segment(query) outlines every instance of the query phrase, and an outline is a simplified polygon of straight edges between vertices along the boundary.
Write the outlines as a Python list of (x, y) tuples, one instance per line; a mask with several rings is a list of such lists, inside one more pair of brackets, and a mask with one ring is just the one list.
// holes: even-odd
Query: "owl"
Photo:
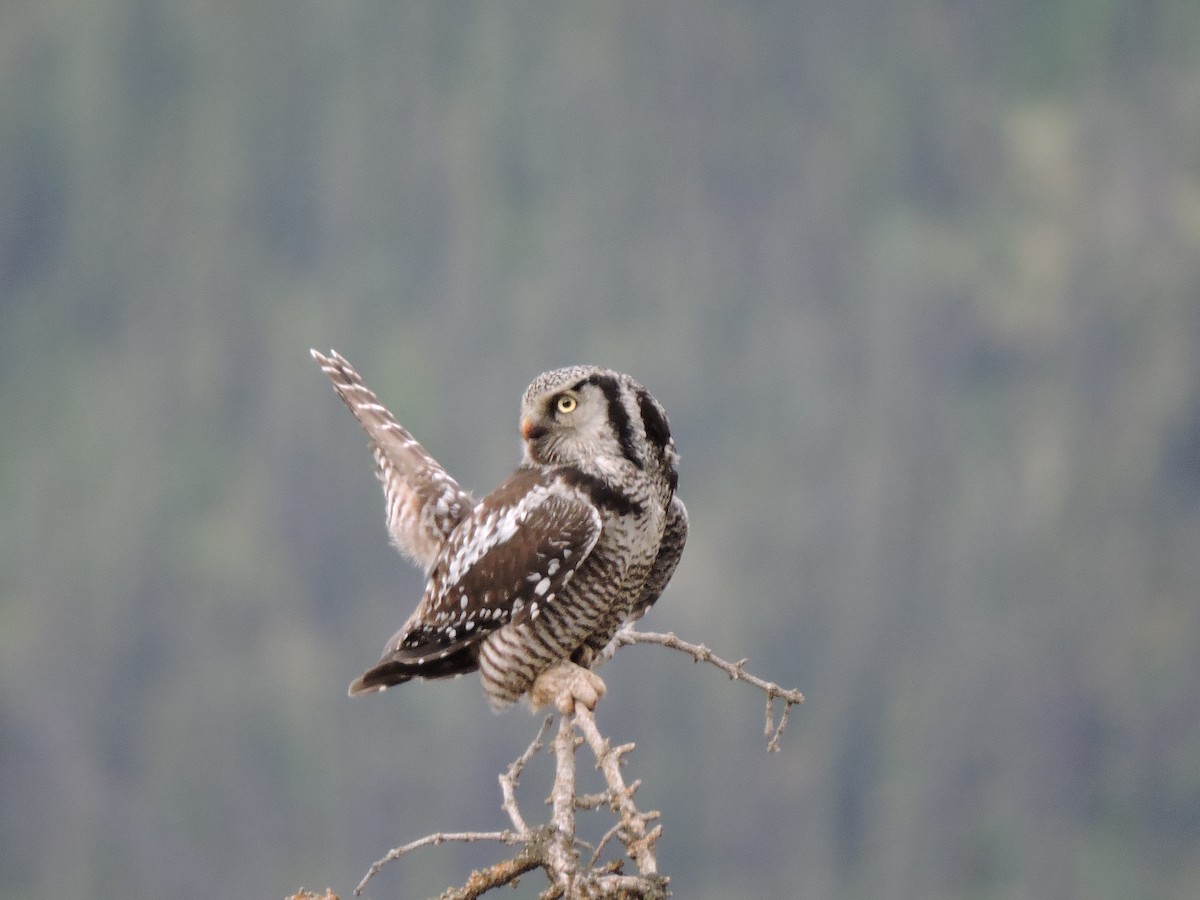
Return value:
[(594, 709), (605, 684), (590, 668), (609, 656), (616, 631), (641, 617), (661, 594), (679, 562), (688, 532), (688, 512), (676, 493), (678, 454), (663, 407), (632, 377), (594, 366), (572, 366), (537, 375), (523, 395), (520, 414), (523, 459), (508, 480), (476, 502), (385, 408), (347, 360), (333, 350), (328, 356), (310, 351), (368, 436), (385, 497), (387, 527), (394, 545), (424, 570), (428, 585), (414, 612), (387, 644), (380, 661), (350, 685), (351, 697), (417, 679), (446, 678), (478, 670), (490, 705), (499, 710), (527, 695), (534, 707), (551, 704), (567, 714), (577, 702)]

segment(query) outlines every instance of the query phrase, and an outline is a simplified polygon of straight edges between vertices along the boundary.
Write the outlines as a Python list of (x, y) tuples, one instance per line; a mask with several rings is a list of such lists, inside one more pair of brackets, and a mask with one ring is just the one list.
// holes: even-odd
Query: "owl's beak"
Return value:
[(526, 418), (521, 421), (520, 430), (523, 438), (527, 441), (539, 439), (547, 434), (547, 429), (543, 426), (538, 425), (531, 418)]

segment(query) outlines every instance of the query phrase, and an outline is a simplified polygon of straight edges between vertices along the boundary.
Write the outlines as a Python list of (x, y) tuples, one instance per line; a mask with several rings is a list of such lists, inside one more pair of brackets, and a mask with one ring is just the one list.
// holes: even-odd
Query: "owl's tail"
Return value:
[(354, 697), (370, 693), (380, 692), (392, 686), (404, 683), (416, 677), (413, 673), (403, 671), (394, 663), (384, 662), (374, 667), (355, 680), (349, 687), (349, 696)]
[(448, 648), (422, 656), (415, 656), (416, 651), (409, 649), (394, 652), (387, 655), (350, 685), (348, 694), (352, 697), (383, 691), (389, 687), (407, 682), (414, 679), (432, 679), (453, 677), (478, 669), (478, 658), (477, 647), (473, 644)]

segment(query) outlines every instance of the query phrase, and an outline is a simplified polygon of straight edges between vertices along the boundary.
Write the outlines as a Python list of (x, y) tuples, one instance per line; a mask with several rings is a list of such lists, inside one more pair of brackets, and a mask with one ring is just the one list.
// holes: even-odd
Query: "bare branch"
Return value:
[(802, 702), (803, 697), (797, 702), (786, 698), (777, 725), (773, 721), (773, 697), (768, 693), (766, 704), (766, 715), (764, 735), (769, 737), (767, 748), (769, 752), (777, 752), (780, 748), (780, 740), (786, 725), (791, 708), (798, 702)]
[(388, 863), (394, 861), (415, 850), (428, 846), (434, 846), (449, 842), (469, 843), (487, 841), (493, 841), (511, 845), (520, 843), (526, 839), (526, 835), (521, 835), (506, 830), (495, 832), (473, 832), (439, 833), (431, 834), (389, 851), (384, 857), (372, 864), (368, 872), (355, 888), (354, 895), (360, 895), (369, 881)]
[[(555, 759), (555, 778), (547, 803), (551, 808), (549, 824), (531, 829), (519, 807), (515, 791), (522, 773), (544, 746), (555, 716), (546, 716), (531, 743), (499, 777), (503, 808), (515, 830), (432, 834), (393, 850), (373, 865), (354, 891), (358, 895), (383, 866), (419, 848), (450, 842), (492, 841), (521, 847), (515, 855), (473, 873), (461, 887), (448, 889), (438, 900), (472, 900), (497, 887), (516, 884), (519, 877), (539, 867), (544, 870), (550, 884), (540, 895), (541, 900), (625, 900), (632, 897), (659, 900), (667, 896), (668, 879), (659, 875), (655, 846), (662, 832), (656, 811), (641, 812), (633, 799), (641, 781), (626, 783), (621, 768), (634, 743), (615, 746), (600, 733), (592, 710), (579, 701), (570, 681), (563, 687), (572, 703), (553, 702), (557, 709), (574, 709), (573, 714), (560, 714), (558, 730), (549, 747)], [(655, 643), (684, 652), (696, 662), (706, 662), (720, 669), (732, 679), (744, 681), (766, 693), (765, 731), (770, 752), (777, 750), (792, 707), (805, 701), (802, 694), (746, 672), (746, 659), (729, 663), (701, 644), (688, 643), (675, 635), (622, 629), (612, 641), (612, 648), (635, 643)], [(592, 849), (576, 835), (576, 813), (609, 808), (618, 820), (604, 833), (585, 867), (580, 861), (580, 849)], [(608, 789), (592, 794), (577, 794), (576, 756), (579, 745), (587, 741)], [(627, 855), (600, 865), (601, 855), (616, 838), (623, 844)], [(633, 860), (639, 874), (622, 874), (623, 863)], [(775, 700), (784, 703), (776, 721)]]
[(606, 846), (619, 832), (623, 826), (623, 822), (619, 820), (602, 836), (590, 860), (589, 864), (593, 869), (596, 866), (603, 851)]
[(499, 780), (503, 799), (502, 808), (508, 815), (519, 835), (527, 835), (530, 830), (521, 813), (516, 799), (515, 792), (521, 773), (534, 756), (544, 745), (544, 740), (553, 721), (553, 716), (549, 715), (544, 720), (540, 729), (525, 751), (509, 765), (506, 771), (499, 776)]
[(666, 897), (666, 879), (655, 876), (651, 878), (614, 874), (598, 877), (597, 882), (603, 897), (610, 897), (625, 900), (629, 898), (646, 898), (646, 900), (655, 900)]
[[(791, 707), (805, 702), (801, 691), (782, 687), (774, 682), (769, 682), (745, 671), (746, 658), (732, 663), (716, 655), (705, 645), (688, 642), (679, 638), (673, 633), (662, 633), (648, 632), (627, 628), (617, 632), (613, 642), (618, 646), (646, 643), (662, 645), (690, 655), (696, 663), (706, 662), (725, 672), (731, 679), (743, 681), (763, 691), (766, 695), (766, 717), (765, 736), (769, 737), (768, 752), (777, 752), (780, 748), (780, 741)], [(774, 702), (777, 698), (782, 700), (784, 705), (777, 724), (774, 717)]]
[(642, 876), (653, 876), (657, 874), (657, 862), (653, 846), (662, 830), (660, 826), (649, 831), (646, 824), (658, 814), (649, 815), (642, 814), (633, 802), (632, 795), (637, 786), (627, 787), (620, 770), (622, 757), (634, 748), (631, 743), (614, 749), (608, 740), (600, 735), (592, 712), (580, 704), (576, 709), (574, 720), (591, 749), (610, 789), (612, 807), (620, 816), (620, 835)]
[(568, 895), (577, 873), (578, 859), (574, 849), (575, 839), (575, 797), (576, 791), (575, 752), (579, 742), (568, 716), (560, 716), (558, 732), (551, 746), (556, 758), (556, 775), (549, 800), (551, 807), (551, 834), (546, 853), (552, 884)]
[(527, 843), (515, 857), (503, 860), (485, 869), (473, 872), (465, 884), (460, 888), (448, 890), (439, 896), (438, 900), (474, 900), (493, 888), (511, 884), (515, 887), (518, 877), (544, 864), (541, 847), (538, 842)]
[(575, 802), (576, 809), (585, 811), (594, 810), (609, 806), (611, 801), (611, 793), (607, 791), (592, 794), (588, 794), (577, 796)]

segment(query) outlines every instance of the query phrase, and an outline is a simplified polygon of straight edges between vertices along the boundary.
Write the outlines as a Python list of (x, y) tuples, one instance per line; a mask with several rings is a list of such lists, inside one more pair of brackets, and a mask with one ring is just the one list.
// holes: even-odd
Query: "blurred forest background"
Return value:
[[(344, 0), (8, 0), (0, 19), (0, 899), (281, 897), (303, 886), (348, 893), (375, 857), (428, 831), (503, 827), (495, 774), (527, 745), (539, 721), (523, 710), (492, 716), (474, 677), (351, 702), (344, 691), (416, 603), (422, 578), (388, 547), (365, 439), (308, 355), (309, 346), (342, 350), (415, 433), (468, 488), (486, 492), (515, 464), (518, 397), (532, 376), (551, 365), (592, 361), (631, 371), (667, 406), (684, 455), (682, 486), (694, 529), (681, 569), (646, 627), (677, 631), (806, 694), (777, 755), (765, 754), (760, 695), (661, 648), (628, 647), (608, 669), (601, 727), (639, 745), (629, 764), (644, 806), (665, 811), (660, 863), (682, 898), (1195, 898), (1200, 871), (1200, 6), (1192, 0), (847, 0), (843, 2)], [(432, 849), (384, 870), (368, 896), (435, 894), (499, 849)]]

